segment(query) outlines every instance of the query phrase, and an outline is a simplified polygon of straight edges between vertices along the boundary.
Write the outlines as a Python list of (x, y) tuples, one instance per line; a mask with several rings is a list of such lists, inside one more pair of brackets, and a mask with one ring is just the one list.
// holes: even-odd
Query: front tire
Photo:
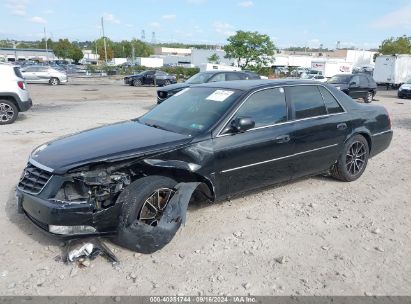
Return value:
[(355, 135), (346, 142), (344, 146), (344, 149), (339, 158), (337, 162), (331, 169), (331, 174), (333, 177), (342, 181), (349, 182), (353, 181), (359, 178), (364, 172), (368, 162), (369, 154), (369, 146), (367, 140), (361, 135)]
[(52, 77), (49, 81), (49, 84), (53, 86), (56, 86), (60, 84), (60, 82), (58, 78), (53, 77), (53, 79)]
[(13, 123), (17, 118), (18, 116), (18, 110), (15, 104), (12, 102), (8, 100), (0, 100), (0, 125), (4, 125)]
[[(137, 180), (126, 187), (117, 200), (117, 204), (122, 203), (122, 209), (117, 236), (112, 240), (119, 245), (138, 252), (147, 253), (151, 253), (162, 248), (172, 239), (179, 228), (179, 225), (174, 225), (173, 230), (158, 236), (159, 239), (153, 239), (156, 234), (153, 230), (158, 224), (170, 200), (174, 194), (174, 188), (178, 182), (170, 178), (162, 176), (147, 176)], [(136, 224), (144, 230), (151, 233), (136, 235), (135, 228)]]

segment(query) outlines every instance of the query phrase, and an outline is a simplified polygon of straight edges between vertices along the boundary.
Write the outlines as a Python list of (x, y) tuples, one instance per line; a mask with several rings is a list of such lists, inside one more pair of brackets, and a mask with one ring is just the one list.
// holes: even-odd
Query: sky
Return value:
[(48, 37), (53, 39), (66, 38), (80, 41), (97, 39), (101, 34), (101, 17), (104, 18), (105, 35), (114, 41), (127, 40), (134, 38), (141, 39), (144, 29), (146, 42), (152, 42), (152, 32), (155, 32), (155, 42), (176, 42), (206, 44), (224, 44), (228, 36), (234, 34), (236, 30), (253, 31), (269, 35), (277, 47), (282, 48), (294, 46), (320, 47), (335, 48), (338, 40), (341, 47), (375, 48), (385, 39), (392, 36), (411, 35), (411, 0), (168, 0), (23, 0), (0, 0), (0, 39), (31, 40), (38, 40), (44, 37), (44, 27)]

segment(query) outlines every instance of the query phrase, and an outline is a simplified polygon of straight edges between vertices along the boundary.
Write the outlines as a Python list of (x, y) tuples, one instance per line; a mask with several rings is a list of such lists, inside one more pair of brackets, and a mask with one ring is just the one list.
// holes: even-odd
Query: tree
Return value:
[(402, 54), (411, 54), (411, 37), (408, 37), (404, 35), (405, 36), (398, 37), (396, 38), (392, 37), (383, 41), (380, 46), (378, 52), (385, 55)]
[(228, 43), (223, 48), (226, 53), (225, 57), (230, 59), (234, 58), (237, 62), (237, 65), (244, 69), (248, 68), (249, 66), (257, 68), (272, 62), (272, 57), (274, 54), (275, 47), (268, 35), (260, 34), (257, 32), (253, 32), (237, 31), (235, 35), (231, 36), (227, 39)]
[(208, 62), (210, 63), (219, 64), (220, 62), (220, 57), (215, 53), (209, 57), (208, 58)]

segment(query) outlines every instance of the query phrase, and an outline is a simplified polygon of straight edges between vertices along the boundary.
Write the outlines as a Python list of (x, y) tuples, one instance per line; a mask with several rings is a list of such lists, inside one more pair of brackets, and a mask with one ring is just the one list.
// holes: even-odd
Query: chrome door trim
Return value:
[(221, 173), (225, 173), (237, 170), (254, 166), (267, 163), (276, 161), (289, 158), (303, 154), (304, 154), (321, 150), (340, 145), (337, 143), (335, 144), (334, 144), (318, 148), (305, 151), (296, 153), (289, 155), (264, 161), (250, 164), (242, 166), (224, 170), (221, 171)]

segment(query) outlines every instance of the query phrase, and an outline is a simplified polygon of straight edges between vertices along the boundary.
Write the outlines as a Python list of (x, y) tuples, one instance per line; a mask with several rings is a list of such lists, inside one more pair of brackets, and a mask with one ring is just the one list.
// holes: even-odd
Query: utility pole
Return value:
[(46, 28), (44, 26), (44, 37), (45, 41), (46, 55), (47, 62), (49, 62), (48, 47), (46, 32)]
[(17, 54), (16, 41), (13, 41), (13, 45), (15, 58), (15, 62), (17, 62), (18, 61)]
[(102, 29), (103, 39), (104, 47), (105, 57), (105, 61), (107, 64), (107, 52), (106, 39), (104, 31), (104, 21), (102, 16), (101, 18)]
[(132, 48), (132, 62), (134, 65), (135, 61), (135, 48), (133, 43)]

